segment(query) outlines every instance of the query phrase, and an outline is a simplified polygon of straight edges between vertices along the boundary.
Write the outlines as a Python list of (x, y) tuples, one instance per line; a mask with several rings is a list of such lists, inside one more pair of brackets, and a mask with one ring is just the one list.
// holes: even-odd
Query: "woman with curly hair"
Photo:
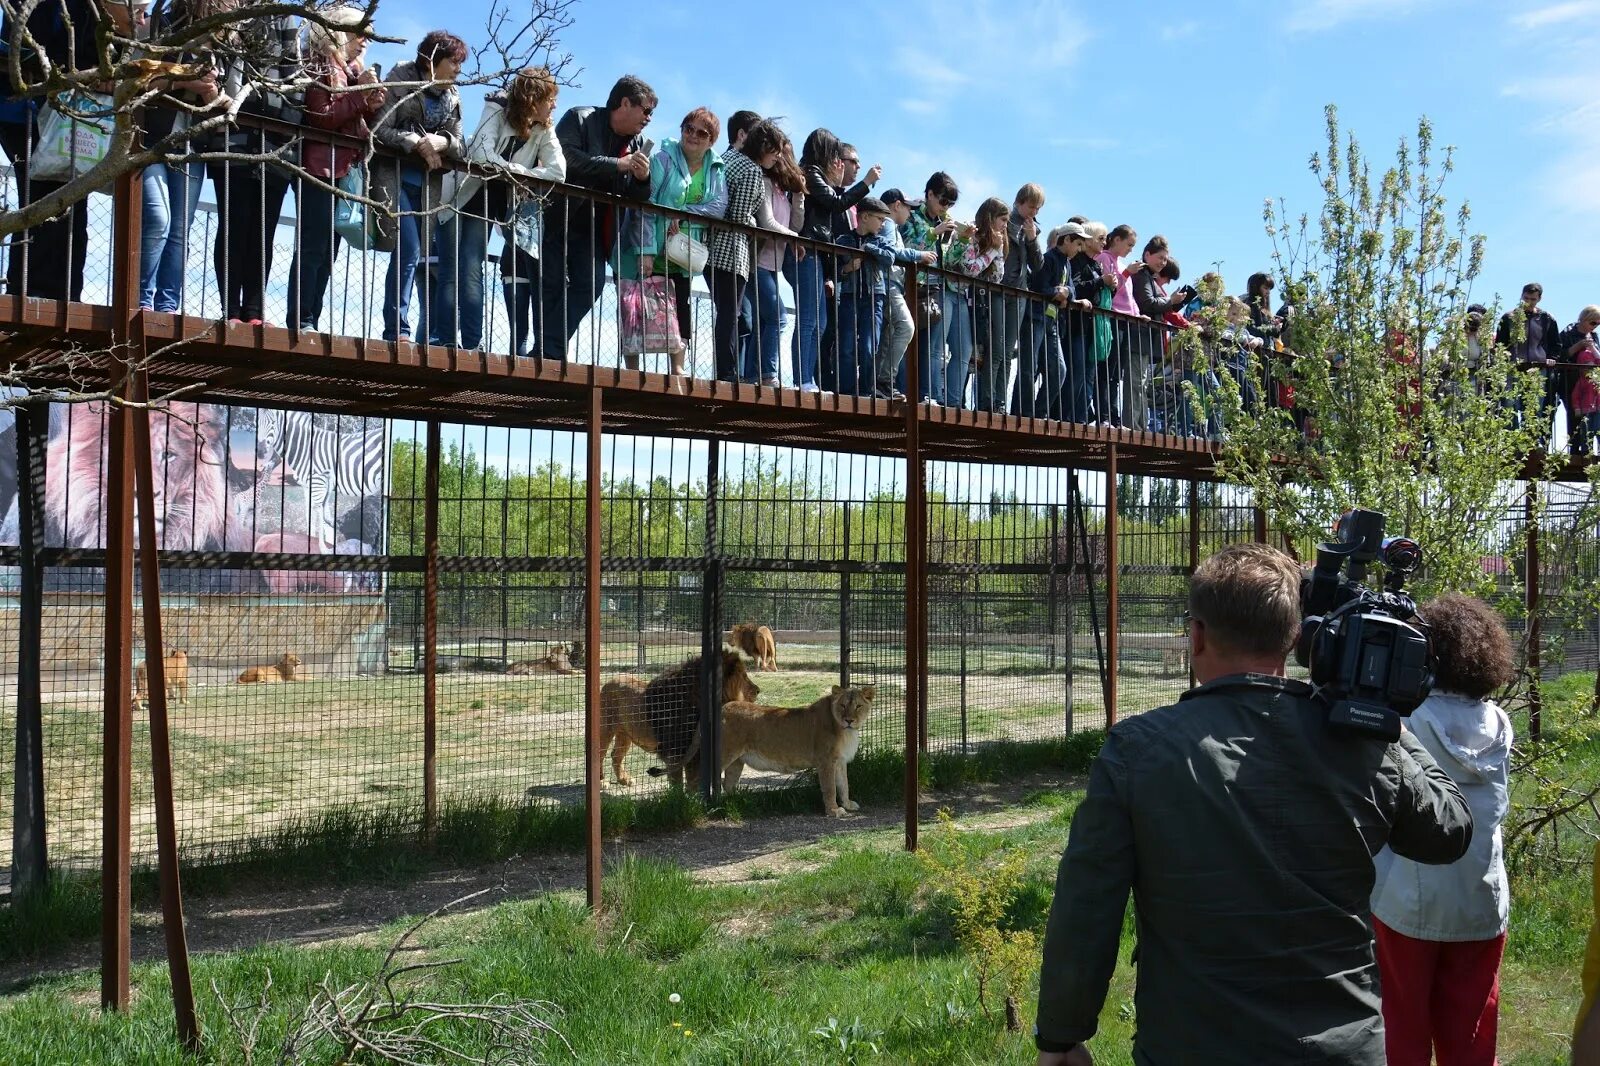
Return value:
[(1450, 593), (1423, 605), (1419, 613), (1430, 633), (1436, 662), (1434, 691), (1405, 724), (1454, 781), (1471, 809), (1474, 823), (1470, 849), (1458, 862), (1443, 866), (1425, 866), (1383, 850), (1376, 858), (1377, 875), (1371, 900), (1380, 976), (1388, 1062), (1394, 1066), (1426, 1066), (1434, 1056), (1445, 1066), (1491, 1066), (1495, 1061), (1499, 971), (1510, 905), (1500, 826), (1508, 811), (1508, 770), (1513, 734), (1507, 714), (1488, 697), (1511, 681), (1516, 671), (1512, 644), (1500, 615), (1482, 600)]

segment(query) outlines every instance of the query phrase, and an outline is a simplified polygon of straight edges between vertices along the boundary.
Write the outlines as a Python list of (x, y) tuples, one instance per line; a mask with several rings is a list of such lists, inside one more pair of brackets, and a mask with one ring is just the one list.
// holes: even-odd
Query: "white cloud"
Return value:
[(1562, 134), (1581, 133), (1587, 135), (1600, 112), (1600, 70), (1596, 72), (1534, 78), (1511, 83), (1501, 88), (1502, 95), (1547, 105), (1549, 110), (1533, 120), (1533, 125), (1540, 130)]
[(903, 111), (917, 115), (933, 115), (937, 113), (940, 105), (935, 101), (923, 98), (906, 98), (899, 101), (899, 105)]
[(1561, 2), (1537, 7), (1517, 13), (1510, 18), (1511, 24), (1522, 30), (1535, 30), (1600, 14), (1600, 0), (1565, 0)]
[(1562, 159), (1558, 165), (1547, 170), (1538, 182), (1541, 203), (1588, 219), (1600, 212), (1600, 150), (1586, 149)]
[[(1092, 36), (1085, 22), (1059, 0), (919, 0), (919, 19), (939, 27), (937, 41), (948, 42), (948, 47), (938, 47), (922, 37), (897, 49), (892, 60), (895, 70), (915, 83), (923, 97), (946, 98), (960, 91), (982, 91), (1009, 96), (1019, 80), (1032, 76), (1057, 75), (1077, 60)], [(893, 17), (895, 34), (904, 34), (904, 9), (896, 5)]]
[(1403, 15), (1428, 4), (1434, 0), (1299, 0), (1291, 10), (1285, 23), (1285, 29), (1292, 33), (1306, 33), (1326, 31), (1351, 22), (1380, 17), (1390, 18)]
[(1172, 42), (1185, 39), (1196, 35), (1201, 28), (1201, 24), (1196, 20), (1189, 20), (1180, 23), (1165, 25), (1160, 29), (1160, 36), (1163, 41)]

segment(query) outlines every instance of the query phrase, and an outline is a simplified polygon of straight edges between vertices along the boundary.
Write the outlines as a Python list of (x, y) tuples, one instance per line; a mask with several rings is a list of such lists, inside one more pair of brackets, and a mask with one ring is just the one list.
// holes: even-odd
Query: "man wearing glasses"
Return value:
[[(542, 249), (540, 351), (541, 357), (565, 363), (569, 343), (603, 291), (606, 262), (617, 253), (619, 226), (613, 207), (574, 197), (554, 196), (546, 207)], [(555, 129), (567, 164), (567, 183), (641, 202), (649, 200), (651, 184), (650, 142), (641, 136), (657, 104), (657, 95), (642, 79), (627, 74), (614, 84), (605, 107), (578, 107), (568, 110)]]

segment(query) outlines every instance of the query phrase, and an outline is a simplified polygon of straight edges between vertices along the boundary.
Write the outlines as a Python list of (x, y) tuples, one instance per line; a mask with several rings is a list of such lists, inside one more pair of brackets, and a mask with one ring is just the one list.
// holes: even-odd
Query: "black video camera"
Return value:
[[(1318, 545), (1316, 567), (1302, 580), (1301, 599), (1305, 616), (1296, 650), (1297, 662), (1308, 669), (1319, 698), (1329, 706), (1329, 723), (1341, 729), (1397, 740), (1400, 734), (1400, 717), (1410, 715), (1427, 697), (1434, 681), (1432, 648), (1424, 626), (1416, 620), (1416, 605), (1402, 590), (1404, 582), (1422, 563), (1422, 550), (1416, 542), (1403, 537), (1384, 538), (1385, 515), (1358, 509), (1342, 514), (1335, 527), (1336, 540)], [(1382, 564), (1385, 574), (1382, 592), (1362, 584), (1373, 561)]]

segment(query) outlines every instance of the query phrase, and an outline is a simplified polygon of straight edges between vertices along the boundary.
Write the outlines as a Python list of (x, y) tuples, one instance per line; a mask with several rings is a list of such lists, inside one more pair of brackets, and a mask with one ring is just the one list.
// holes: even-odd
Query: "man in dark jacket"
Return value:
[[(617, 211), (612, 205), (573, 197), (554, 196), (545, 208), (541, 271), (542, 321), (539, 328), (541, 357), (564, 362), (571, 339), (602, 293), (607, 261), (615, 255), (619, 230)], [(639, 78), (626, 74), (615, 83), (604, 108), (578, 107), (566, 111), (555, 129), (566, 160), (568, 183), (633, 201), (648, 201), (651, 185), (650, 142), (641, 136), (658, 102), (655, 92)]]
[[(1544, 386), (1536, 415), (1532, 416), (1541, 441), (1547, 440), (1553, 430), (1554, 409), (1563, 392), (1561, 385), (1564, 372), (1556, 366), (1561, 359), (1559, 348), (1559, 327), (1553, 316), (1539, 306), (1542, 295), (1542, 284), (1531, 281), (1523, 287), (1521, 302), (1502, 316), (1496, 330), (1495, 343), (1509, 349), (1515, 365), (1527, 371), (1544, 374)], [(1527, 417), (1519, 403), (1517, 407), (1519, 423)]]
[(1115, 965), (1128, 895), (1134, 894), (1138, 935), (1134, 1062), (1227, 1064), (1312, 1063), (1383, 1066), (1385, 1047), (1369, 911), (1376, 853), (1385, 846), (1422, 863), (1450, 863), (1464, 854), (1473, 832), (1470, 810), (1451, 780), (1408, 732), (1396, 743), (1335, 731), (1306, 684), (1284, 678), (1284, 660), (1299, 631), (1301, 568), (1283, 552), (1264, 544), (1240, 544), (1219, 551), (1196, 570), (1190, 590), (1192, 664), (1199, 686), (1174, 705), (1133, 717), (1111, 728), (1073, 822), (1047, 928), (1036, 1030), (1040, 1066), (1084, 1066)]

